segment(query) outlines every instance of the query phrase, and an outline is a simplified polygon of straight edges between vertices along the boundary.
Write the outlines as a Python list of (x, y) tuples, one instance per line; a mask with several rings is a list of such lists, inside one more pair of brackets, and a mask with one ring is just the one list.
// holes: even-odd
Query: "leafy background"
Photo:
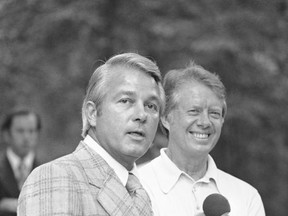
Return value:
[[(191, 60), (220, 75), (227, 89), (228, 95), (228, 113), (220, 140), (212, 153), (220, 168), (248, 182), (258, 189), (263, 199), (267, 215), (287, 216), (288, 188), (288, 146), (287, 142), (288, 114), (287, 110), (288, 78), (288, 0), (159, 0), (131, 1), (117, 0), (20, 0), (1, 0), (0, 8), (0, 118), (13, 107), (18, 105), (32, 107), (42, 115), (44, 125), (38, 150), (40, 157), (46, 162), (74, 150), (81, 138), (81, 106), (88, 80), (94, 69), (114, 54), (130, 51), (136, 52), (154, 59), (164, 75), (168, 70), (185, 66)], [(167, 141), (159, 130), (151, 150), (138, 163), (145, 161), (157, 156), (159, 147), (166, 145)], [(0, 149), (5, 148), (2, 143)]]

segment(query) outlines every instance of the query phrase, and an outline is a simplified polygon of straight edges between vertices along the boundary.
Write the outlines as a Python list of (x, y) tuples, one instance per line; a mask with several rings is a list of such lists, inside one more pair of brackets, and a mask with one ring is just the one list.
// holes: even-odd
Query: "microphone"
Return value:
[(205, 215), (208, 216), (223, 216), (227, 214), (231, 211), (229, 202), (228, 201), (223, 195), (217, 193), (213, 193), (215, 194), (212, 194), (207, 197), (206, 198), (203, 203), (203, 210)]

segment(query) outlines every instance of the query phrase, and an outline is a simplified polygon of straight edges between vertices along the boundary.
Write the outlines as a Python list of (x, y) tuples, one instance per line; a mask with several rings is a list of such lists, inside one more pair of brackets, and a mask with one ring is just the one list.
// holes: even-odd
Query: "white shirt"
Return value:
[(208, 158), (208, 167), (206, 173), (203, 178), (195, 181), (184, 172), (179, 169), (168, 157), (164, 151), (166, 149), (161, 149), (160, 156), (143, 166), (140, 166), (139, 173), (141, 182), (148, 193), (152, 202), (152, 206), (155, 216), (202, 216), (204, 215), (202, 207), (204, 201), (207, 196), (213, 193), (219, 193), (226, 197), (230, 205), (231, 209), (230, 216), (265, 216), (263, 204), (259, 194), (255, 188), (241, 180), (233, 176), (218, 169), (214, 161), (210, 155)]
[(35, 159), (35, 153), (33, 152), (31, 152), (26, 156), (22, 159), (17, 155), (13, 152), (13, 150), (9, 147), (6, 152), (8, 160), (11, 166), (15, 177), (16, 177), (17, 180), (21, 174), (19, 170), (19, 167), (21, 163), (24, 164), (24, 170), (25, 176), (28, 176), (31, 171), (33, 167), (34, 157)]
[(103, 148), (90, 136), (88, 134), (83, 141), (85, 143), (94, 151), (102, 157), (115, 172), (124, 186), (125, 186), (128, 180), (128, 179), (129, 172), (132, 172), (134, 175), (138, 177), (139, 175), (136, 166), (136, 164), (134, 164), (133, 169), (130, 171), (128, 172), (128, 170), (116, 160)]

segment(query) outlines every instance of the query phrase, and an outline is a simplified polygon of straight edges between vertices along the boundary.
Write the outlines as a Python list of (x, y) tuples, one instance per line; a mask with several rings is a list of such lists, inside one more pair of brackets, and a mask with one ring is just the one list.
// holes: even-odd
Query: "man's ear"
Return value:
[(97, 111), (95, 103), (91, 101), (88, 101), (86, 104), (86, 113), (87, 119), (90, 124), (92, 127), (96, 127), (97, 113)]
[(222, 125), (224, 124), (224, 120), (225, 120), (223, 116), (221, 121)]
[(161, 118), (161, 122), (165, 129), (169, 131), (170, 131), (170, 124), (168, 120), (169, 117), (167, 116), (162, 116)]
[(222, 118), (221, 122), (223, 125), (224, 121), (225, 117), (226, 117), (227, 111), (227, 106), (226, 101), (224, 101), (223, 106), (222, 114)]

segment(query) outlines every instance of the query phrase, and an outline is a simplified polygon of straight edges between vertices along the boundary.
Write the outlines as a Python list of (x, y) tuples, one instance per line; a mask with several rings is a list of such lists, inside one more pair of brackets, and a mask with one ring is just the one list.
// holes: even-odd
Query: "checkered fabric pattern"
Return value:
[(133, 200), (135, 206), (140, 215), (146, 216), (150, 216), (153, 215), (151, 204), (151, 201), (147, 193), (144, 189), (139, 180), (134, 174), (130, 173), (129, 174), (128, 180), (126, 186), (126, 187), (129, 193)]
[(67, 216), (141, 216), (152, 215), (144, 213), (147, 211), (138, 210), (133, 199), (114, 171), (104, 160), (101, 156), (91, 150), (86, 144), (81, 142), (77, 148), (73, 153), (43, 165), (35, 169), (30, 175), (24, 184), (18, 200), (18, 205), (17, 216), (52, 216), (56, 215)]

